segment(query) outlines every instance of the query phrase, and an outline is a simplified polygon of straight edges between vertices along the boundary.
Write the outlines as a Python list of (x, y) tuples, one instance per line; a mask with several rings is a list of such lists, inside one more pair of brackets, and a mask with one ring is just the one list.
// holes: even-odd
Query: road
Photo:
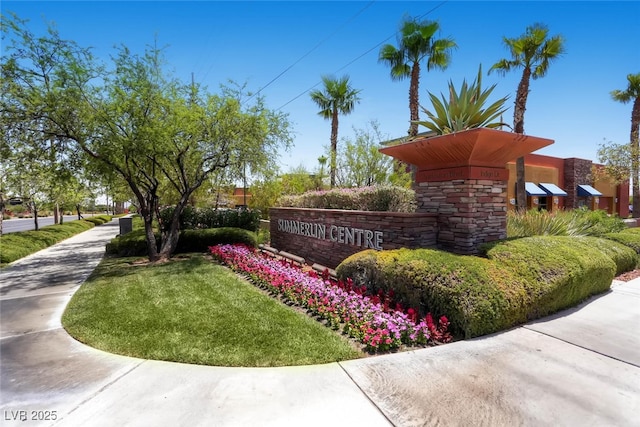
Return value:
[[(21, 231), (35, 230), (34, 219), (32, 218), (25, 218), (21, 219), (16, 218), (12, 219), (3, 221), (3, 234)], [(54, 225), (54, 219), (51, 215), (51, 217), (38, 217), (38, 223), (39, 227), (43, 227), (49, 225)], [(69, 222), (77, 219), (77, 215), (64, 215), (64, 222)]]

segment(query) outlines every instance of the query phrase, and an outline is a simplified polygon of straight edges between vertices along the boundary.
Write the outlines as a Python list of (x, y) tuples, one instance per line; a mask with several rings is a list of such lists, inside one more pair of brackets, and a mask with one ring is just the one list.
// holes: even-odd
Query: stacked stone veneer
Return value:
[(593, 183), (592, 174), (592, 162), (589, 160), (574, 158), (570, 158), (564, 160), (564, 184), (567, 195), (565, 199), (565, 208), (574, 209), (578, 207), (577, 185), (591, 184)]
[(506, 238), (507, 191), (507, 182), (500, 180), (463, 179), (450, 181), (422, 182), (414, 185), (419, 212), (436, 214), (438, 219), (438, 227), (437, 246), (442, 249), (461, 254), (474, 254), (478, 252), (479, 245), (483, 243)]
[[(270, 228), (271, 246), (277, 249), (289, 252), (304, 258), (309, 265), (315, 263), (334, 268), (348, 256), (369, 248), (373, 244), (380, 242), (380, 249), (417, 248), (433, 248), (437, 246), (436, 238), (438, 223), (437, 215), (432, 213), (408, 213), (292, 208), (270, 208)], [(297, 232), (283, 231), (282, 221), (295, 221)], [(354, 234), (353, 242), (346, 242), (345, 229)], [(324, 225), (324, 233), (319, 233), (318, 225)], [(377, 233), (373, 238), (366, 232)]]

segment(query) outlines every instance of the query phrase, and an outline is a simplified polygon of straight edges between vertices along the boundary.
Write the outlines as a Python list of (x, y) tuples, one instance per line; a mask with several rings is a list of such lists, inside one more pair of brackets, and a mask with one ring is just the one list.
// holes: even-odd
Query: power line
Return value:
[[(388, 37), (374, 46), (363, 53), (337, 70), (334, 74), (336, 74), (340, 71), (346, 68), (355, 62), (368, 54), (379, 47), (397, 34), (397, 32), (395, 32)], [(278, 108), (276, 110), (280, 110), (292, 102), (296, 100), (313, 89), (323, 81), (319, 81), (309, 88), (299, 94)], [(443, 5), (448, 2), (448, 0), (444, 0), (436, 6), (418, 17), (420, 19), (425, 17), (442, 6)]]
[(317, 49), (324, 43), (340, 31), (361, 14), (372, 5), (376, 2), (375, 1), (371, 1), (360, 10), (329, 35), (316, 44), (316, 45), (297, 60), (292, 64), (286, 68), (275, 77), (249, 97), (247, 101), (251, 99), (273, 83), (277, 80), (288, 71)]

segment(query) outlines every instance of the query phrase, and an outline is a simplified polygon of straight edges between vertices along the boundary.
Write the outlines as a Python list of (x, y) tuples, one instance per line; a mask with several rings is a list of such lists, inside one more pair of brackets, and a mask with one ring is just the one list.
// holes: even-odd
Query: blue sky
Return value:
[[(377, 62), (380, 45), (397, 42), (395, 35), (404, 15), (439, 21), (441, 28), (440, 37), (453, 37), (460, 47), (453, 52), (451, 65), (444, 71), (422, 72), (419, 101), (427, 107), (427, 90), (438, 94), (446, 90), (450, 78), (458, 87), (463, 79), (473, 80), (481, 63), (485, 72), (483, 87), (497, 83), (493, 98), (509, 95), (508, 105), (512, 107), (520, 72), (513, 72), (505, 77), (495, 73), (487, 76), (486, 72), (492, 64), (509, 55), (501, 37), (518, 37), (531, 24), (538, 22), (548, 25), (551, 35), (561, 34), (566, 40), (566, 54), (552, 64), (546, 77), (532, 82), (525, 118), (525, 133), (555, 140), (555, 144), (537, 152), (558, 157), (576, 157), (596, 160), (597, 146), (606, 140), (625, 144), (629, 139), (631, 106), (612, 101), (609, 94), (613, 89), (626, 89), (626, 74), (640, 72), (640, 2), (564, 2), (406, 1), (344, 2), (340, 1), (228, 2), (207, 1), (181, 2), (160, 1), (63, 2), (5, 1), (1, 4), (2, 14), (11, 11), (30, 21), (29, 28), (38, 35), (44, 31), (47, 22), (55, 22), (62, 37), (93, 48), (96, 55), (107, 60), (115, 45), (124, 44), (139, 53), (156, 38), (160, 46), (167, 46), (166, 56), (175, 75), (188, 82), (194, 74), (195, 80), (215, 92), (220, 84), (232, 78), (254, 91), (263, 87), (287, 68), (292, 67), (262, 91), (269, 107), (288, 113), (295, 132), (294, 148), (281, 153), (280, 161), (283, 171), (302, 164), (312, 171), (329, 142), (330, 123), (317, 115), (317, 108), (305, 91), (319, 84), (322, 75), (349, 75), (353, 86), (361, 91), (361, 101), (350, 116), (340, 116), (340, 138), (353, 136), (353, 127), (363, 128), (369, 120), (378, 120), (383, 133), (392, 138), (405, 136), (408, 128), (408, 80), (391, 81), (388, 66)], [(511, 124), (513, 111), (511, 107), (503, 118)]]

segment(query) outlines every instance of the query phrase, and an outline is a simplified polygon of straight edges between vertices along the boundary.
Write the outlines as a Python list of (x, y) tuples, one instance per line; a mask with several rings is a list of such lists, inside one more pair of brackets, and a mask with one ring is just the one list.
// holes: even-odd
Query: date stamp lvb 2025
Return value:
[(18, 409), (16, 410), (4, 410), (2, 419), (5, 421), (19, 421), (23, 422), (32, 421), (56, 421), (58, 418), (57, 410), (30, 410)]

